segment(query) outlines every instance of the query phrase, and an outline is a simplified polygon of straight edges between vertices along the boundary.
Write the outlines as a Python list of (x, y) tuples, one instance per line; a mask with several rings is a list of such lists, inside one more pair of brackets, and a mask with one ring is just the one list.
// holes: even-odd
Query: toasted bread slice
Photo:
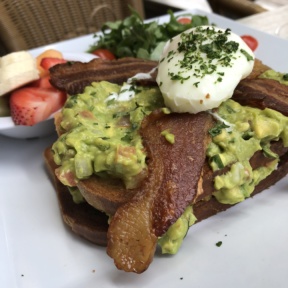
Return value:
[[(55, 168), (57, 167), (53, 160), (53, 154), (50, 147), (44, 151), (45, 163), (57, 194), (60, 209), (63, 219), (67, 226), (71, 228), (73, 232), (97, 245), (107, 246), (108, 217), (106, 214), (99, 211), (87, 203), (76, 204), (73, 200), (68, 190), (57, 178), (54, 173)], [(193, 205), (193, 210), (198, 222), (210, 217), (218, 213), (226, 210), (235, 205), (222, 204), (213, 197), (207, 197), (207, 195), (211, 195), (211, 187), (213, 183), (213, 173), (205, 173), (204, 179), (202, 178), (204, 192)], [(252, 195), (253, 196), (259, 193), (273, 185), (285, 176), (288, 172), (288, 158), (287, 149), (274, 146), (281, 155), (280, 160), (281, 159), (277, 170), (276, 170), (265, 179), (260, 182), (256, 187)], [(113, 199), (108, 200), (106, 198), (105, 202), (110, 201), (109, 206), (116, 205), (112, 200)], [(206, 162), (203, 169), (210, 169)], [(114, 182), (112, 186), (116, 184)]]
[(74, 203), (68, 188), (63, 185), (57, 178), (54, 173), (56, 166), (53, 159), (53, 154), (50, 148), (47, 148), (44, 152), (45, 163), (56, 191), (58, 199), (60, 210), (64, 221), (72, 230), (72, 231), (86, 239), (98, 245), (103, 246), (107, 244), (108, 216), (104, 213), (97, 210), (86, 202), (78, 204)]

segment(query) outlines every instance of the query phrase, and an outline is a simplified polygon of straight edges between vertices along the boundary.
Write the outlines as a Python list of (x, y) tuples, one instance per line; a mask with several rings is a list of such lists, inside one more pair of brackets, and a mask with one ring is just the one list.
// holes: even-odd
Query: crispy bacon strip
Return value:
[(278, 81), (269, 79), (263, 79), (259, 78), (257, 79), (246, 79), (241, 81), (236, 88), (233, 95), (232, 99), (243, 105), (260, 108), (260, 109), (269, 108), (273, 109), (281, 113), (286, 116), (288, 116), (288, 109), (287, 105), (288, 97), (288, 90), (286, 85), (281, 85)]
[[(83, 92), (85, 87), (90, 85), (92, 82), (103, 81), (103, 80), (114, 83), (121, 84), (127, 81), (127, 79), (134, 76), (141, 71), (141, 73), (149, 73), (157, 66), (157, 62), (148, 60), (127, 57), (111, 61), (112, 60), (94, 59), (87, 63), (77, 62), (68, 62), (64, 64), (59, 64), (50, 68), (50, 81), (53, 86), (60, 90), (64, 90), (67, 94), (74, 95)], [(155, 79), (156, 71), (155, 71), (151, 79), (143, 79), (140, 81), (142, 85), (156, 85)]]
[[(113, 258), (117, 268), (130, 272), (141, 273), (147, 269), (153, 258), (157, 242), (157, 238), (165, 233), (168, 229), (180, 216), (188, 205), (192, 203), (197, 193), (197, 186), (205, 159), (205, 155), (208, 139), (208, 130), (212, 125), (213, 121), (208, 113), (201, 113), (196, 115), (186, 114), (174, 114), (166, 115), (156, 110), (144, 120), (141, 130), (144, 144), (147, 150), (149, 162), (149, 176), (137, 193), (132, 199), (118, 209), (111, 222), (108, 232), (108, 242), (107, 253)], [(160, 133), (166, 129), (175, 136), (175, 143), (171, 144)]]

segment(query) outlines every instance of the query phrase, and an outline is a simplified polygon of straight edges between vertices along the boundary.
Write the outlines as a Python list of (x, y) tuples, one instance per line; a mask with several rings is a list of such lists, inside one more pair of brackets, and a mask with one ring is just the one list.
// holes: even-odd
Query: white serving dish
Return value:
[[(11, 137), (16, 138), (30, 138), (41, 137), (46, 136), (52, 134), (55, 130), (53, 114), (49, 118), (33, 126), (15, 125), (11, 117), (0, 117), (0, 134)], [(64, 59), (72, 61), (76, 61), (87, 62), (95, 58), (96, 57), (92, 54), (81, 52), (63, 52)], [(49, 46), (45, 46), (47, 47), (39, 48), (36, 52), (32, 50), (31, 53), (34, 57), (38, 55), (45, 50), (49, 49)]]
[[(43, 164), (42, 151), (56, 140), (56, 135), (30, 140), (16, 139), (0, 136), (0, 164), (1, 186), (0, 217), (0, 287), (11, 288), (86, 288), (103, 287), (107, 288), (122, 287), (144, 288), (164, 287), (235, 288), (287, 288), (288, 251), (287, 247), (288, 231), (288, 182), (286, 177), (276, 185), (256, 196), (228, 210), (197, 224), (191, 228), (179, 253), (174, 256), (162, 256), (157, 252), (149, 269), (141, 275), (129, 274), (116, 270), (112, 259), (108, 257), (104, 248), (96, 246), (76, 236), (63, 224), (59, 210), (56, 195)], [(224, 28), (230, 28), (238, 34), (248, 34), (256, 37), (259, 42), (256, 56), (275, 69), (287, 73), (287, 61), (288, 41), (277, 38), (216, 15), (193, 9), (190, 13), (208, 15), (210, 22)], [(85, 51), (94, 41), (93, 34), (56, 44), (50, 47), (77, 53)], [(222, 241), (222, 247), (216, 247), (217, 241)], [(158, 21), (168, 20), (166, 16)], [(40, 52), (41, 48), (34, 51)]]

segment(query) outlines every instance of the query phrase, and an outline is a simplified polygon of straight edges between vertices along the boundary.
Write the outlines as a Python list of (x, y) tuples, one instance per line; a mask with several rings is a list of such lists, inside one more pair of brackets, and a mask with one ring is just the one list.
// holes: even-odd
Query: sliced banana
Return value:
[(25, 51), (21, 51), (17, 52), (13, 52), (0, 58), (0, 97), (15, 89), (35, 80), (39, 79), (39, 73), (36, 64), (36, 60), (29, 52)]

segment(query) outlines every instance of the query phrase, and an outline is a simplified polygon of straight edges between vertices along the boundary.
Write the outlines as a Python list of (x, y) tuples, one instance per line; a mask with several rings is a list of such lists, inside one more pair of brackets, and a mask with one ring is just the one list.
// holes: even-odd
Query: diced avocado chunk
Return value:
[(70, 193), (72, 197), (74, 203), (79, 204), (85, 202), (85, 200), (79, 190), (78, 187), (69, 187), (67, 186)]
[(254, 119), (253, 128), (255, 133), (255, 137), (257, 137), (259, 139), (270, 138), (272, 139), (278, 137), (278, 136), (281, 132), (281, 126), (279, 122), (275, 119), (272, 119), (267, 117), (263, 115), (260, 115)]

